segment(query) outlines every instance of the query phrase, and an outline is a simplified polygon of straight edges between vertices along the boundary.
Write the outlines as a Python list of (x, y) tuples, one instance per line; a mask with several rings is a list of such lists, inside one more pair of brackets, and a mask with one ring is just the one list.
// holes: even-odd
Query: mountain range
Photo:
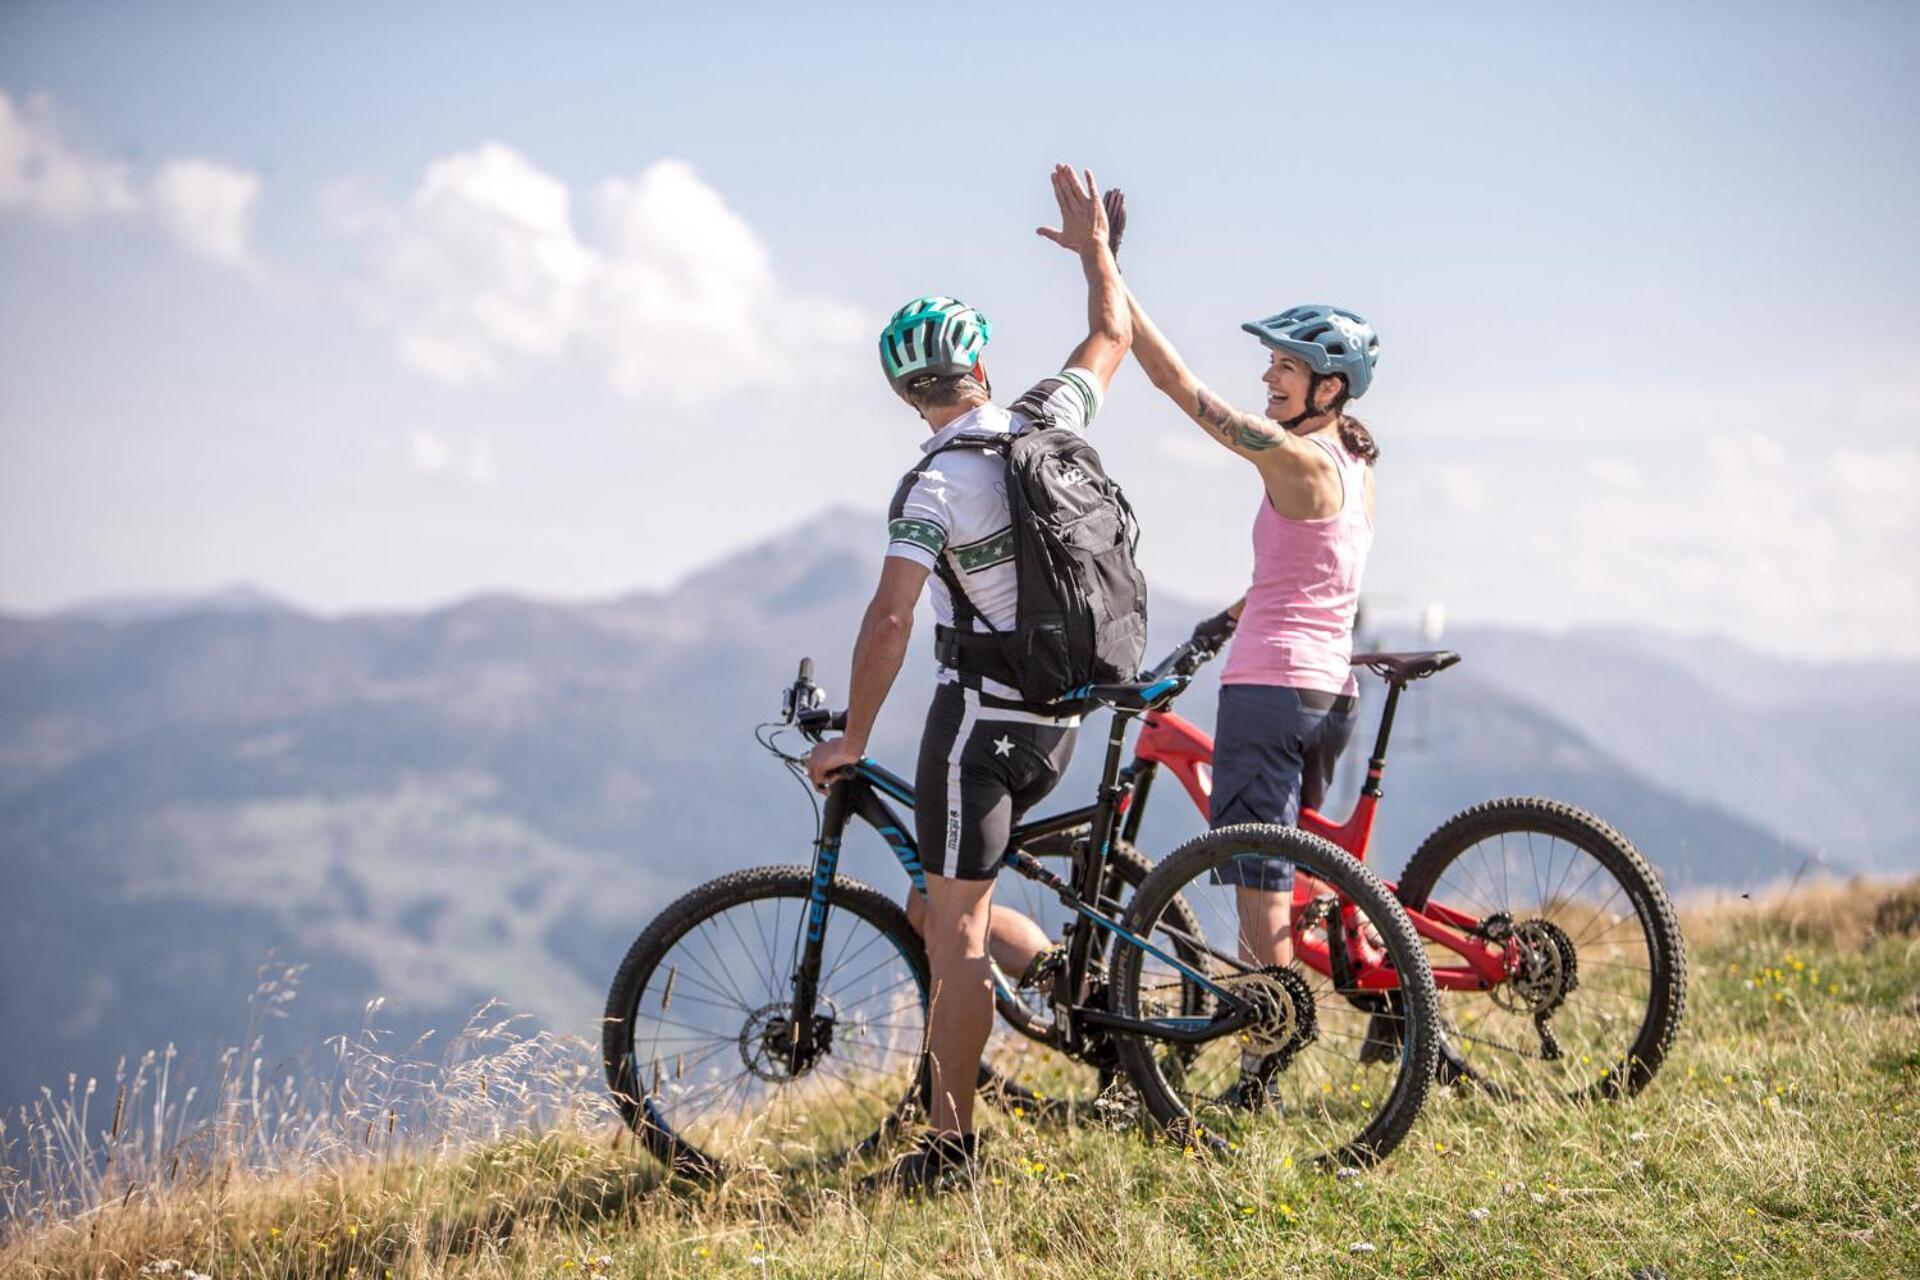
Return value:
[[(209, 598), (110, 602), (43, 617), (0, 616), (0, 867), (8, 924), (0, 939), (0, 1106), (9, 1110), (69, 1075), (110, 1077), (118, 1058), (173, 1043), (203, 1071), (243, 1032), (262, 965), (304, 964), (298, 996), (268, 1032), (268, 1055), (311, 1057), (324, 1038), (374, 1023), (400, 1037), (460, 1024), (475, 1005), (497, 996), (549, 1028), (591, 1035), (605, 985), (632, 937), (675, 894), (728, 868), (808, 859), (813, 803), (752, 741), (804, 654), (818, 658), (821, 682), (841, 697), (853, 631), (878, 570), (880, 520), (837, 510), (693, 575), (672, 589), (582, 604), (490, 595), (423, 612), (320, 617), (248, 588)], [(1467, 661), (1410, 691), (1398, 728), (1374, 860), (1389, 875), (1445, 815), (1495, 794), (1548, 794), (1597, 810), (1634, 839), (1675, 887), (1748, 888), (1815, 869), (1909, 871), (1919, 862), (1920, 664), (1815, 664), (1769, 658), (1728, 643), (1622, 630), (1543, 634), (1478, 628), (1446, 637)], [(873, 754), (908, 771), (931, 679), (923, 617), (909, 664), (877, 730)], [(1202, 828), (1198, 813), (1170, 786), (1156, 795), (1142, 841), (1157, 856)], [(1152, 657), (1181, 638), (1208, 608), (1156, 586)], [(1095, 720), (1056, 799), (1083, 804), (1099, 762)], [(849, 872), (894, 891), (900, 875), (877, 841), (850, 848)], [(1215, 690), (1205, 673), (1178, 710), (1210, 728)]]

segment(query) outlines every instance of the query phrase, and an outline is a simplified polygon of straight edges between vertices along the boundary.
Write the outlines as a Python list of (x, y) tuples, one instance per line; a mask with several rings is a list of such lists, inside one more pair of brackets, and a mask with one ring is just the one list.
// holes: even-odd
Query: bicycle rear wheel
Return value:
[[(1486, 992), (1448, 991), (1441, 998), (1442, 1023), (1448, 1042), (1443, 1068), (1498, 1097), (1575, 1100), (1630, 1096), (1647, 1085), (1665, 1058), (1683, 1014), (1686, 982), (1685, 948), (1673, 906), (1651, 867), (1630, 842), (1598, 817), (1568, 805), (1539, 798), (1509, 798), (1478, 805), (1448, 820), (1421, 844), (1398, 883), (1399, 898), (1412, 910), (1440, 904), (1476, 918), (1475, 931), (1505, 951), (1509, 980)], [(1460, 963), (1452, 952), (1430, 943), (1433, 964)]]
[(818, 996), (806, 1034), (810, 1047), (795, 1067), (792, 975), (800, 959), (812, 885), (808, 869), (790, 865), (735, 872), (693, 890), (668, 907), (633, 943), (610, 990), (603, 1029), (603, 1051), (610, 1087), (625, 1120), (655, 1155), (680, 1173), (715, 1180), (747, 1164), (779, 1171), (810, 1163), (835, 1163), (872, 1151), (909, 1119), (919, 1104), (929, 980), (923, 947), (901, 908), (868, 886), (840, 877), (830, 890)]
[[(1117, 1037), (1122, 1061), (1154, 1117), (1178, 1140), (1221, 1147), (1248, 1140), (1263, 1117), (1284, 1117), (1262, 1127), (1262, 1141), (1279, 1143), (1294, 1160), (1341, 1167), (1370, 1164), (1394, 1150), (1411, 1127), (1432, 1083), (1438, 1047), (1437, 1002), (1425, 953), (1400, 904), (1369, 869), (1325, 840), (1293, 828), (1248, 824), (1218, 829), (1188, 842), (1159, 865), (1137, 891), (1123, 925), (1131, 934), (1172, 955), (1179, 946), (1202, 952), (1201, 975), (1260, 1008), (1260, 1020), (1236, 1032), (1191, 1047), (1135, 1035)], [(1214, 883), (1214, 872), (1241, 854), (1283, 858), (1297, 868), (1291, 907), (1293, 943), (1301, 958), (1283, 969), (1263, 967), (1245, 958), (1235, 886)], [(1221, 1016), (1220, 1000), (1168, 962), (1123, 937), (1114, 943), (1114, 1010), (1127, 1018), (1171, 1019), (1198, 1000), (1206, 1018)], [(1345, 958), (1359, 951), (1396, 971), (1399, 986), (1389, 991), (1364, 990)], [(1338, 980), (1302, 961), (1309, 952), (1344, 957), (1332, 967)], [(1251, 1094), (1244, 1087), (1242, 1052), (1258, 1061)], [(1177, 907), (1202, 930), (1198, 935), (1174, 923)]]

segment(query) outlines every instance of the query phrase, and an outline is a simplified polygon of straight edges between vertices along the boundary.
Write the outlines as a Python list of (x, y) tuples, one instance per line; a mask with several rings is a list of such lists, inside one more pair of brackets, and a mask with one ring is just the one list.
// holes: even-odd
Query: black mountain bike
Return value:
[[(1129, 845), (1153, 770), (1121, 759), (1132, 722), (1172, 702), (1211, 651), (1188, 642), (1138, 682), (1082, 688), (1077, 697), (1113, 711), (1098, 790), (1092, 805), (1017, 825), (1003, 864), (1064, 907), (1067, 959), (1045, 992), (1024, 994), (996, 975), (999, 1011), (1016, 1030), (1077, 1063), (1109, 1093), (1127, 1090), (1175, 1141), (1225, 1149), (1265, 1112), (1285, 1111), (1271, 1135), (1302, 1159), (1343, 1166), (1374, 1162), (1404, 1139), (1434, 1079), (1439, 1042), (1437, 1000), (1426, 952), (1391, 891), (1357, 860), (1325, 840), (1295, 829), (1254, 825), (1216, 830), (1186, 843), (1151, 871)], [(610, 990), (602, 1040), (610, 1087), (626, 1120), (654, 1154), (682, 1174), (714, 1179), (746, 1165), (776, 1170), (866, 1158), (924, 1113), (927, 1079), (922, 1055), (931, 993), (923, 947), (900, 905), (837, 871), (845, 829), (856, 818), (880, 834), (915, 884), (925, 885), (910, 825), (889, 804), (913, 805), (910, 783), (869, 759), (828, 791), (810, 863), (730, 872), (669, 905), (632, 945)], [(1248, 854), (1285, 858), (1315, 895), (1295, 942), (1356, 959), (1327, 973), (1253, 963), (1242, 945), (1235, 891), (1212, 874), (1230, 858)], [(784, 730), (814, 741), (844, 725), (844, 714), (827, 711), (805, 659), (777, 720), (760, 728), (760, 743), (797, 771), (803, 759), (776, 744)], [(1399, 978), (1392, 992), (1351, 981), (1362, 955)], [(1226, 1100), (1245, 1061), (1257, 1063), (1257, 1099)]]

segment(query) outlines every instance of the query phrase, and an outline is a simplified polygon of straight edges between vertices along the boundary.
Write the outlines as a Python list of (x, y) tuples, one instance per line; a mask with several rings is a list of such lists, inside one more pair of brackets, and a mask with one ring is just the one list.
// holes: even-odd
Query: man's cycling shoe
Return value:
[(1399, 1061), (1403, 1055), (1402, 1034), (1403, 1018), (1378, 1010), (1371, 1012), (1363, 1043), (1357, 1055), (1361, 1064), (1384, 1064)]
[(975, 1171), (976, 1134), (926, 1134), (916, 1150), (902, 1157), (886, 1170), (861, 1180), (859, 1190), (867, 1195), (889, 1189), (906, 1195), (931, 1195), (966, 1189), (972, 1185)]
[(1216, 1104), (1227, 1109), (1254, 1114), (1268, 1114), (1278, 1117), (1285, 1115), (1284, 1105), (1264, 1081), (1257, 1076), (1243, 1074), (1235, 1083), (1215, 1098)]
[(1258, 1068), (1249, 1068), (1244, 1066), (1237, 1080), (1214, 1099), (1216, 1105), (1230, 1110), (1281, 1117), (1285, 1115), (1285, 1106), (1272, 1086), (1277, 1073), (1264, 1065)]

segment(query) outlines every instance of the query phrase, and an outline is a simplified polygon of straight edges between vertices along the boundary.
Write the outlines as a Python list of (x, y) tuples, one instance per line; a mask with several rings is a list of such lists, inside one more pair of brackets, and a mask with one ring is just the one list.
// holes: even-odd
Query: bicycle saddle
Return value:
[(1063, 696), (1063, 701), (1091, 701), (1109, 705), (1119, 710), (1142, 710), (1149, 709), (1185, 687), (1189, 681), (1187, 676), (1173, 675), (1156, 680), (1082, 686)]
[(1388, 680), (1405, 683), (1427, 677), (1460, 662), (1461, 656), (1453, 650), (1403, 653), (1359, 653), (1351, 656), (1352, 665), (1366, 667)]

